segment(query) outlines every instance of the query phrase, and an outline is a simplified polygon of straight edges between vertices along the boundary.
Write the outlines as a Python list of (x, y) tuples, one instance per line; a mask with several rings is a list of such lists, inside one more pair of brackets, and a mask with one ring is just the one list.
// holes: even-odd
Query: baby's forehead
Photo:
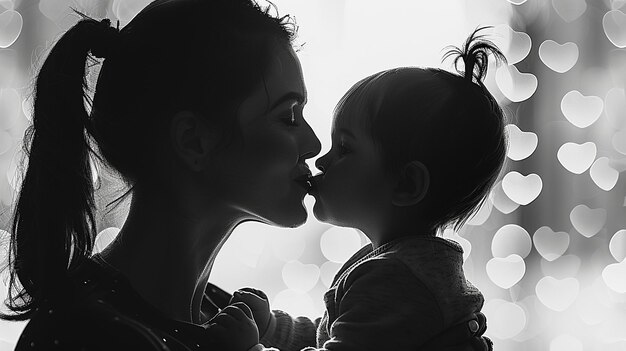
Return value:
[(348, 109), (343, 108), (339, 110), (336, 110), (333, 116), (332, 123), (332, 131), (336, 130), (340, 128), (351, 129), (358, 127), (360, 127), (364, 124), (365, 114), (361, 113), (355, 113), (355, 111)]
[(371, 138), (372, 136), (371, 121), (366, 118), (364, 114), (350, 113), (349, 111), (334, 114), (331, 131), (331, 135), (334, 137), (342, 136), (346, 135), (353, 138), (361, 139), (365, 137)]

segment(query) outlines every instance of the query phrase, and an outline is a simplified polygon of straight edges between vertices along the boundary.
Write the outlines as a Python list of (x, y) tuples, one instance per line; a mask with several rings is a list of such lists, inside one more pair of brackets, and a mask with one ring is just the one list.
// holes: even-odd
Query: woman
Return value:
[[(320, 152), (320, 143), (301, 113), (307, 97), (299, 62), (290, 46), (295, 33), (287, 17), (275, 18), (249, 0), (157, 0), (146, 7), (120, 32), (107, 22), (83, 18), (56, 43), (39, 72), (36, 83), (33, 122), (25, 140), (29, 156), (12, 227), (10, 296), (8, 306), (15, 313), (3, 319), (30, 320), (19, 340), (17, 350), (49, 349), (76, 350), (239, 350), (242, 344), (209, 327), (209, 322), (228, 302), (231, 297), (208, 282), (212, 264), (223, 243), (238, 224), (251, 220), (284, 227), (297, 227), (308, 217), (301, 201), (307, 192), (310, 173), (304, 161)], [(99, 255), (91, 256), (95, 234), (93, 190), (89, 157), (98, 157), (128, 183), (132, 195), (131, 210), (116, 240)], [(89, 114), (84, 108), (85, 65), (89, 54), (104, 59)], [(225, 313), (253, 324), (248, 306), (238, 303), (224, 309)], [(452, 331), (467, 341), (466, 325)]]

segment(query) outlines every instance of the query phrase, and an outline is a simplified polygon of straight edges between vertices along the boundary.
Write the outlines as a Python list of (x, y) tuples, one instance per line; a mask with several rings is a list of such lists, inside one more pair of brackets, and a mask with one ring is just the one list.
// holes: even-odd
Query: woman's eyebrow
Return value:
[(305, 100), (303, 95), (297, 92), (289, 92), (279, 98), (270, 106), (269, 111), (270, 111), (274, 109), (284, 103), (288, 101), (294, 101), (298, 103), (299, 104), (303, 104)]

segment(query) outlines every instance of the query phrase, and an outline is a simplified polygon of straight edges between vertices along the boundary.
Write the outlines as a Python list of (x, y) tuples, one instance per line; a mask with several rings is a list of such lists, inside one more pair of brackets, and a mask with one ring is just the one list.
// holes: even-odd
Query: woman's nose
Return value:
[(311, 127), (305, 120), (302, 127), (302, 134), (300, 134), (301, 145), (301, 149), (300, 158), (304, 159), (308, 159), (313, 157), (319, 154), (321, 150), (321, 143)]

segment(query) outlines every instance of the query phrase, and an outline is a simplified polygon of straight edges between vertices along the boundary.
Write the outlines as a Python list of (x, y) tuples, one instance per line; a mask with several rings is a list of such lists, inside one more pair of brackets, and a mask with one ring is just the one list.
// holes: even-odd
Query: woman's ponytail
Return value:
[(0, 318), (10, 320), (22, 320), (30, 318), (36, 309), (46, 300), (55, 301), (70, 297), (67, 281), (68, 272), (75, 268), (91, 254), (96, 232), (94, 213), (94, 191), (90, 161), (90, 155), (97, 157), (91, 146), (92, 140), (88, 132), (90, 123), (84, 101), (90, 101), (85, 94), (86, 85), (85, 72), (89, 51), (98, 56), (110, 51), (112, 29), (107, 21), (99, 21), (84, 17), (64, 34), (52, 48), (37, 76), (35, 85), (33, 122), (25, 134), (23, 146), (27, 163), (13, 217), (9, 258), (10, 269), (9, 294), (5, 305), (15, 314), (9, 315), (1, 314)]

